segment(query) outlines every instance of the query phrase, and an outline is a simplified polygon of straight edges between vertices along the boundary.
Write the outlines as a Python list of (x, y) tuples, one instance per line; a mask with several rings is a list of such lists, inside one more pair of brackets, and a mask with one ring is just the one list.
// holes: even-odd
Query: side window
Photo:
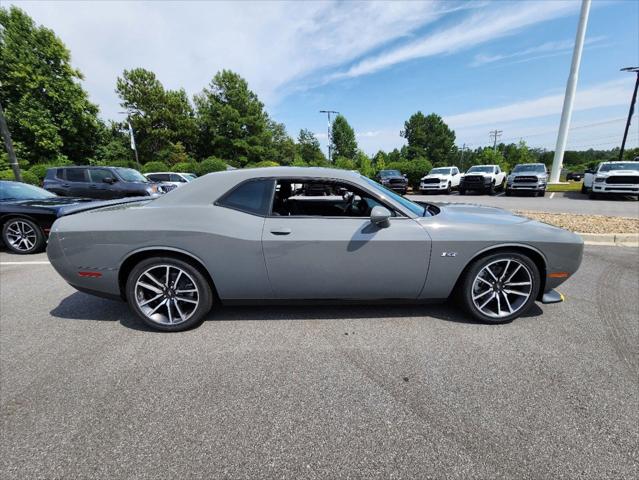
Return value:
[(103, 169), (90, 169), (89, 172), (91, 182), (96, 183), (102, 183), (105, 177), (106, 178), (114, 178), (114, 176), (109, 170)]
[(453, 175), (457, 175), (459, 174), (459, 170), (455, 167), (453, 170)]
[(174, 174), (170, 174), (170, 176), (169, 181), (174, 182), (181, 182), (183, 183), (187, 181), (182, 177), (180, 175)]
[(66, 180), (70, 182), (88, 182), (87, 175), (87, 170), (84, 168), (70, 168), (66, 170)]
[(501, 171), (499, 166), (496, 166), (495, 169), (495, 173), (499, 174)]
[(257, 180), (252, 180), (241, 184), (230, 191), (215, 203), (217, 205), (238, 210), (248, 213), (263, 216), (267, 215), (272, 195), (273, 185), (273, 180), (267, 179), (261, 179)]
[(369, 217), (374, 206), (382, 206), (388, 208), (374, 197), (362, 190), (347, 183), (321, 180), (279, 180), (276, 186), (272, 210), (272, 216), (303, 216), (340, 217)]
[(64, 178), (64, 169), (60, 168), (58, 168), (57, 170), (56, 168), (56, 173), (55, 175), (57, 179), (59, 179), (63, 180)]

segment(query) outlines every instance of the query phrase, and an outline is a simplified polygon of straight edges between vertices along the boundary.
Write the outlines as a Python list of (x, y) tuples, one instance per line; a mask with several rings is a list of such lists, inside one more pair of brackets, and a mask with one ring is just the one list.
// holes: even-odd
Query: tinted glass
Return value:
[(494, 169), (494, 167), (490, 166), (473, 166), (466, 172), (469, 173), (493, 173)]
[(397, 176), (401, 176), (401, 175), (400, 171), (396, 170), (383, 170), (379, 172), (379, 176), (382, 177)]
[(105, 178), (113, 178), (114, 176), (109, 170), (103, 169), (90, 169), (89, 172), (90, 178), (92, 182), (97, 182), (95, 183), (103, 182), (104, 177)]
[(223, 206), (243, 211), (249, 213), (265, 216), (269, 208), (272, 192), (273, 180), (254, 180), (242, 184), (224, 196), (217, 204)]
[(436, 174), (449, 175), (450, 173), (450, 169), (448, 168), (435, 168), (430, 171), (429, 174)]
[(616, 170), (639, 170), (639, 163), (635, 162), (624, 162), (626, 163), (619, 162), (615, 162), (617, 163), (602, 164), (599, 170), (600, 172), (604, 172)]
[(124, 181), (129, 182), (139, 182), (148, 183), (148, 179), (136, 170), (128, 168), (116, 168), (117, 173)]
[(393, 191), (366, 177), (362, 176), (361, 178), (372, 186), (383, 196), (390, 198), (399, 203), (406, 208), (415, 214), (419, 216), (425, 216), (426, 210), (421, 206), (397, 194)]
[(72, 182), (84, 182), (88, 181), (86, 173), (87, 173), (87, 170), (83, 168), (71, 168), (66, 170), (66, 180)]
[(0, 181), (0, 201), (18, 200), (37, 199), (43, 199), (57, 196), (56, 195), (38, 187), (18, 182), (6, 181)]
[(172, 182), (185, 182), (188, 181), (184, 179), (184, 178), (179, 175), (175, 174), (170, 174), (170, 176), (169, 180)]
[(515, 167), (513, 171), (517, 173), (522, 172), (537, 172), (544, 173), (545, 171), (545, 165), (537, 164), (520, 164)]

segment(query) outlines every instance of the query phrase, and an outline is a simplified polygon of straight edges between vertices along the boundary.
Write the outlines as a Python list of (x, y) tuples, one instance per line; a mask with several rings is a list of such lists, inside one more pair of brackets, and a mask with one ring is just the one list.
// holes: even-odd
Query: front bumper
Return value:
[(604, 181), (599, 183), (594, 183), (592, 189), (593, 192), (598, 193), (637, 194), (639, 194), (639, 185), (635, 184), (606, 184)]
[(541, 191), (546, 189), (546, 183), (541, 184), (537, 183), (517, 183), (513, 182), (507, 184), (507, 189), (511, 190), (532, 191)]
[(447, 189), (448, 184), (446, 183), (439, 183), (435, 184), (431, 183), (428, 184), (424, 183), (420, 183), (420, 190), (431, 190), (436, 191), (443, 190)]

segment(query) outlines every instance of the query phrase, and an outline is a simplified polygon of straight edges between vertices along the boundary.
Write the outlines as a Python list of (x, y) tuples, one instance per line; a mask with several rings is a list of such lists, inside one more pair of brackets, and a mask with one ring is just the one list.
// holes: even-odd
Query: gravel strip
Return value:
[(603, 234), (614, 233), (639, 233), (639, 219), (635, 219), (619, 217), (610, 217), (598, 215), (582, 215), (574, 214), (546, 213), (527, 211), (517, 211), (516, 213), (532, 219), (553, 225), (576, 232), (583, 233)]

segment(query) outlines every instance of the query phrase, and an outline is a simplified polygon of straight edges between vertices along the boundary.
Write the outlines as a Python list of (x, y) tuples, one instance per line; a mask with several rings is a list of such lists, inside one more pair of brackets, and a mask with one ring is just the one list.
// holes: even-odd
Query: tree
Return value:
[(375, 170), (376, 171), (384, 170), (386, 168), (386, 164), (388, 159), (388, 156), (384, 151), (380, 150), (375, 154), (373, 158), (372, 163)]
[(308, 165), (319, 166), (326, 166), (327, 162), (326, 158), (321, 150), (319, 142), (313, 133), (309, 130), (305, 129), (301, 129), (297, 141), (297, 151), (303, 162)]
[(256, 163), (263, 160), (271, 144), (272, 136), (268, 116), (256, 94), (250, 90), (246, 81), (240, 75), (228, 70), (222, 70), (215, 75), (208, 87), (195, 97), (196, 111), (199, 135), (198, 151), (201, 157), (213, 155), (227, 159), (235, 166), (244, 166), (250, 163)]
[(88, 96), (79, 82), (83, 77), (79, 70), (73, 68), (70, 62), (70, 52), (59, 38), (49, 29), (38, 25), (22, 10), (13, 6), (8, 9), (0, 8), (0, 102), (3, 106), (7, 122), (20, 160), (26, 160), (30, 163), (51, 163), (67, 158), (80, 162), (94, 155), (99, 139), (100, 122), (97, 116), (98, 107), (88, 100)]
[(400, 132), (401, 137), (406, 138), (408, 145), (406, 153), (406, 158), (412, 160), (419, 157), (426, 158), (433, 163), (445, 162), (449, 160), (449, 155), (453, 149), (455, 140), (455, 133), (446, 124), (439, 115), (433, 113), (425, 117), (420, 110), (409, 118), (404, 125), (404, 130)]
[(282, 165), (290, 165), (294, 160), (296, 153), (296, 146), (294, 141), (287, 133), (284, 124), (276, 122), (271, 119), (269, 119), (267, 123), (267, 129), (270, 135), (270, 139), (267, 148), (267, 152), (263, 161), (270, 161)]
[(137, 149), (142, 162), (156, 159), (161, 152), (167, 150), (174, 150), (176, 143), (181, 143), (186, 152), (194, 150), (197, 130), (193, 109), (184, 90), (173, 91), (165, 90), (162, 84), (152, 72), (142, 68), (138, 68), (131, 70), (124, 70), (123, 75), (116, 80), (116, 91), (122, 100), (120, 105), (127, 110), (132, 125), (134, 130)]
[(331, 135), (332, 137), (332, 157), (335, 158), (343, 157), (352, 160), (355, 158), (358, 149), (354, 130), (349, 124), (343, 115), (338, 115), (335, 119), (332, 125)]
[(493, 148), (483, 148), (477, 157), (477, 164), (499, 165), (502, 170), (507, 171), (509, 170), (509, 165), (502, 153), (498, 150), (493, 150)]

